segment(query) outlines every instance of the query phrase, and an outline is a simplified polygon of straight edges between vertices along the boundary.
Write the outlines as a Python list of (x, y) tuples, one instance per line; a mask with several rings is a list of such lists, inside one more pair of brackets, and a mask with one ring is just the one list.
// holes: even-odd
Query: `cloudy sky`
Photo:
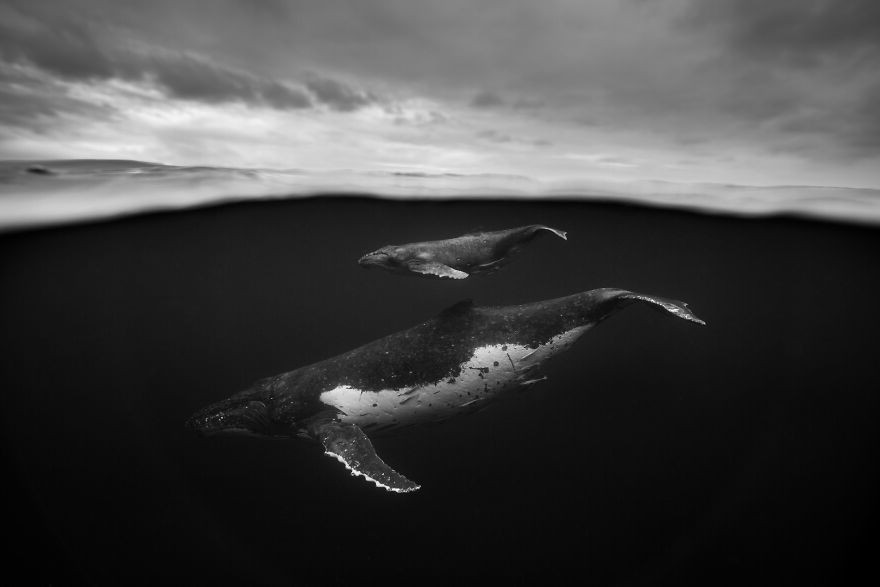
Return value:
[(437, 0), (248, 0), (123, 2), (118, 0), (0, 2), (0, 159), (123, 158), (168, 163), (280, 168), (381, 170), (409, 172), (518, 174), (541, 179), (591, 178), (880, 187), (880, 2), (869, 0)]

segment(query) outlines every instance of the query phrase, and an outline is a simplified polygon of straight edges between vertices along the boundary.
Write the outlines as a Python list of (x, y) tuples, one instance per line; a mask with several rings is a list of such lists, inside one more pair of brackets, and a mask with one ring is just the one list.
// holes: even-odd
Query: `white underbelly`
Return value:
[(476, 348), (472, 356), (461, 364), (458, 374), (433, 383), (399, 389), (386, 389), (378, 391), (366, 391), (345, 385), (321, 393), (320, 401), (337, 409), (339, 420), (355, 424), (368, 432), (372, 429), (388, 429), (400, 426), (443, 419), (480, 408), (501, 392), (534, 382), (534, 369), (544, 361), (567, 348), (591, 326), (587, 325), (563, 332), (537, 348), (513, 344), (484, 346)]

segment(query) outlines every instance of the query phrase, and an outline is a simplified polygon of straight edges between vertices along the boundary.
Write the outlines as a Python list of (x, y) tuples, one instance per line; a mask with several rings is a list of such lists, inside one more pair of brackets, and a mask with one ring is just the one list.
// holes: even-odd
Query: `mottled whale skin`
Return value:
[(682, 302), (616, 289), (598, 289), (556, 299), (505, 307), (478, 307), (463, 301), (418, 326), (390, 335), (337, 356), (256, 382), (252, 387), (197, 412), (187, 424), (203, 434), (232, 433), (286, 437), (300, 436), (321, 442), (327, 454), (337, 458), (356, 475), (360, 475), (390, 491), (407, 492), (420, 487), (385, 464), (376, 454), (366, 434), (386, 433), (424, 422), (437, 421), (481, 408), (501, 393), (540, 381), (535, 372), (544, 361), (567, 349), (585, 332), (620, 309), (634, 303), (642, 303), (689, 321), (704, 325)]
[(538, 235), (547, 232), (567, 240), (566, 232), (542, 225), (531, 225), (504, 230), (468, 234), (449, 239), (411, 243), (400, 245), (387, 245), (360, 258), (358, 263), (365, 268), (380, 268), (393, 273), (438, 278), (465, 279), (471, 274), (495, 271), (506, 265), (523, 246)]

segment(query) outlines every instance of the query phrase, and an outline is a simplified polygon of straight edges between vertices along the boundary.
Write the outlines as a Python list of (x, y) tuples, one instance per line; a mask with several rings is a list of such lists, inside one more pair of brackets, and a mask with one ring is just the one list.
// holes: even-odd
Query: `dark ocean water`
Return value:
[[(3, 388), (2, 435), (7, 538), (5, 569), (33, 584), (422, 584), (448, 581), (534, 583), (574, 577), (598, 585), (846, 584), (874, 566), (878, 505), (878, 269), (880, 230), (789, 219), (746, 220), (615, 205), (575, 203), (415, 203), (325, 198), (229, 206), (0, 236), (0, 350)], [(685, 300), (709, 324), (704, 329), (641, 307), (629, 308), (587, 334), (572, 349), (548, 364), (546, 381), (474, 415), (374, 440), (385, 461), (423, 486), (416, 494), (393, 495), (351, 476), (316, 446), (300, 441), (195, 437), (182, 424), (193, 411), (266, 377), (323, 359), (418, 323), (465, 297), (485, 306), (530, 302), (609, 285)], [(542, 238), (495, 276), (452, 282), (402, 278), (360, 268), (355, 260), (377, 246), (541, 222), (569, 231), (569, 242)]]

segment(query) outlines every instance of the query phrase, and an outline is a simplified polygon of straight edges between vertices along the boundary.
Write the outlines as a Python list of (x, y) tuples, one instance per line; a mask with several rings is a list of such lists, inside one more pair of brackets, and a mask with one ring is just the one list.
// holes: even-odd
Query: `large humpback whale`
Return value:
[(478, 307), (463, 301), (418, 326), (390, 335), (340, 355), (256, 382), (252, 387), (195, 413), (187, 424), (201, 433), (243, 433), (267, 436), (304, 437), (321, 442), (327, 455), (334, 456), (356, 475), (361, 475), (389, 491), (410, 492), (420, 487), (389, 467), (378, 457), (367, 435), (387, 432), (418, 423), (436, 421), (478, 409), (503, 392), (536, 382), (536, 369), (549, 358), (569, 348), (584, 332), (629, 304), (642, 303), (691, 322), (705, 324), (682, 302), (616, 289), (597, 289), (556, 299), (505, 307)]
[(523, 246), (539, 234), (551, 233), (567, 241), (566, 232), (542, 225), (531, 225), (504, 230), (468, 234), (448, 239), (411, 243), (400, 245), (387, 245), (360, 258), (358, 262), (363, 268), (377, 267), (398, 274), (457, 279), (466, 279), (470, 274), (495, 271), (506, 265)]

